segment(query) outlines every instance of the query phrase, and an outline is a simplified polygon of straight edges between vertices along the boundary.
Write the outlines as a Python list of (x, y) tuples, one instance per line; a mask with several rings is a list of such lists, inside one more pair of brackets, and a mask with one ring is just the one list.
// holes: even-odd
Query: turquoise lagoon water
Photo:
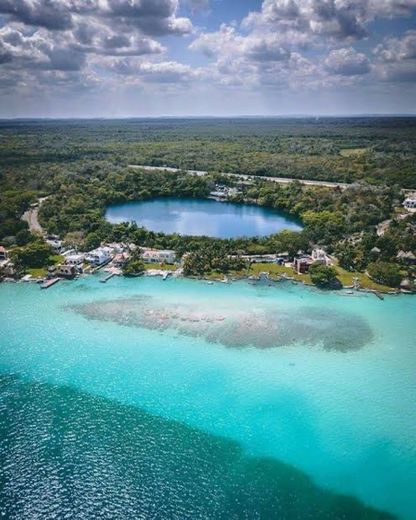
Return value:
[(221, 238), (229, 238), (247, 236), (262, 236), (280, 232), (285, 229), (297, 231), (302, 228), (299, 221), (280, 211), (253, 205), (214, 201), (209, 199), (199, 199), (166, 197), (142, 201), (131, 202), (111, 205), (107, 210), (106, 215), (107, 220), (113, 224), (134, 221), (139, 225), (156, 232), (173, 233), (198, 236), (204, 235)]
[(0, 289), (0, 420), (0, 512), (7, 518), (229, 518), (297, 519), (416, 518), (416, 411), (416, 299), (408, 296), (386, 297), (384, 302), (365, 294), (327, 293), (286, 283), (270, 287), (241, 282), (211, 285), (193, 280), (128, 279), (114, 278), (105, 285), (92, 276), (72, 282), (63, 282), (43, 292), (33, 284), (1, 284)]

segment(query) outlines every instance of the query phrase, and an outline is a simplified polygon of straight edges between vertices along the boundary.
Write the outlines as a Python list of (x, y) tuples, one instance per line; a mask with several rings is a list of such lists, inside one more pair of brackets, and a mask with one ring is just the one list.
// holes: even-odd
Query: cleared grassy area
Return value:
[(51, 254), (50, 259), (54, 265), (62, 263), (65, 259), (66, 258), (61, 255), (52, 255)]
[(285, 275), (294, 279), (297, 281), (311, 284), (310, 275), (299, 275), (290, 267), (286, 267), (271, 263), (258, 263), (256, 264), (252, 264), (249, 270), (245, 269), (238, 271), (230, 271), (225, 274), (221, 272), (214, 271), (204, 275), (204, 278), (215, 280), (223, 280), (225, 275), (228, 278), (247, 278), (251, 276), (259, 276), (260, 273), (265, 272), (269, 274), (270, 279), (278, 279), (280, 275)]
[(350, 148), (348, 149), (344, 149), (340, 151), (340, 155), (344, 157), (352, 157), (361, 156), (368, 152), (370, 148)]
[(32, 277), (37, 278), (41, 278), (45, 277), (48, 273), (47, 269), (45, 268), (31, 268), (27, 269), (27, 274), (30, 274)]
[[(312, 284), (310, 275), (306, 274), (304, 275), (296, 273), (293, 268), (270, 263), (260, 263), (256, 264), (252, 264), (249, 271), (245, 270), (237, 273), (229, 273), (229, 276), (257, 276), (262, 272), (268, 272), (271, 279), (277, 279), (279, 276), (284, 275), (291, 277), (297, 281), (307, 284)], [(379, 284), (371, 280), (365, 273), (355, 272), (349, 272), (338, 266), (335, 267), (339, 279), (343, 286), (350, 286), (354, 285), (354, 278), (358, 278), (361, 288), (383, 292), (388, 292), (392, 290), (392, 288)], [(222, 273), (215, 273), (209, 278), (223, 278)]]
[(251, 265), (249, 275), (258, 276), (262, 272), (267, 272), (272, 279), (284, 275), (291, 277), (298, 281), (310, 284), (312, 283), (309, 274), (301, 275), (295, 272), (295, 270), (291, 267), (281, 266), (277, 264), (265, 263), (257, 263)]
[[(337, 276), (343, 286), (350, 286), (354, 285), (354, 278), (358, 278), (361, 288), (366, 289), (374, 290), (382, 292), (390, 292), (392, 288), (377, 283), (370, 279), (365, 273), (357, 272), (350, 272), (338, 266), (334, 266), (337, 272)], [(281, 266), (274, 264), (253, 264), (250, 269), (250, 274), (257, 275), (261, 272), (268, 272), (271, 278), (277, 277), (283, 274), (292, 277), (296, 280), (308, 284), (312, 284), (310, 276), (308, 274), (302, 275), (295, 272), (293, 268), (289, 267)]]
[(365, 273), (355, 272), (350, 272), (336, 265), (336, 269), (338, 274), (338, 278), (344, 286), (350, 286), (354, 284), (354, 278), (358, 278), (361, 288), (379, 291), (382, 292), (388, 292), (392, 290), (392, 288), (377, 283), (370, 279)]
[(172, 264), (149, 263), (144, 263), (146, 271), (147, 270), (151, 269), (155, 269), (169, 271), (175, 271), (177, 268), (178, 267)]
[[(204, 278), (212, 280), (223, 280), (224, 277), (231, 278), (242, 278), (252, 276), (258, 276), (263, 272), (268, 273), (271, 279), (277, 279), (283, 275), (287, 276), (295, 280), (309, 285), (313, 285), (309, 274), (297, 274), (292, 267), (287, 267), (272, 263), (257, 263), (251, 265), (249, 270), (245, 269), (238, 271), (231, 271), (225, 274), (220, 272), (213, 272), (204, 275)], [(344, 287), (354, 285), (354, 278), (358, 278), (361, 288), (383, 292), (391, 292), (392, 288), (377, 283), (373, 281), (364, 273), (347, 271), (339, 266), (334, 266), (337, 272), (338, 278)], [(170, 271), (175, 271), (178, 266), (166, 264), (145, 264), (146, 270), (151, 269), (156, 269)]]
[[(47, 276), (48, 272), (47, 267), (43, 267), (39, 268), (29, 268), (25, 271), (33, 277), (38, 278), (42, 278), (46, 276)], [(56, 265), (61, 263), (64, 261), (64, 257), (60, 255), (51, 255), (49, 258), (51, 265)]]

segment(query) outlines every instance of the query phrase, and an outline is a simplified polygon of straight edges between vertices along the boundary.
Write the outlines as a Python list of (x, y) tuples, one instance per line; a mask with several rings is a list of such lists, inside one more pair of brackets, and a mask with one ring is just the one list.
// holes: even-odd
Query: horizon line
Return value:
[(62, 116), (30, 116), (0, 117), (0, 122), (9, 121), (49, 121), (58, 120), (65, 121), (88, 120), (129, 120), (158, 119), (306, 119), (313, 119), (354, 118), (383, 118), (406, 117), (412, 118), (416, 116), (416, 112), (412, 113), (361, 113), (347, 114), (343, 113), (337, 114), (307, 114), (263, 115), (259, 114), (251, 115), (244, 114), (224, 115), (160, 115), (154, 116), (150, 115), (136, 116), (74, 116), (70, 117)]

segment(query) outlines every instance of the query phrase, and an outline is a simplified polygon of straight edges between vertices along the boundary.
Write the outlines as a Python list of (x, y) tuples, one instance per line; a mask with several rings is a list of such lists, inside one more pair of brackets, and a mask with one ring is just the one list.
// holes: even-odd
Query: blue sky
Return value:
[(140, 116), (327, 115), (416, 113), (416, 0), (89, 0), (0, 0), (0, 117), (131, 117)]

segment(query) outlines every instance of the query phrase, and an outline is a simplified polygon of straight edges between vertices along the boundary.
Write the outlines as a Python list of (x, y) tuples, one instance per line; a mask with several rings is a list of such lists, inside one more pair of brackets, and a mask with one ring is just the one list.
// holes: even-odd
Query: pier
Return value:
[(53, 278), (48, 280), (47, 280), (41, 284), (41, 289), (47, 289), (61, 280), (61, 278)]
[(101, 283), (105, 283), (117, 274), (113, 272), (111, 273), (110, 273), (104, 278), (100, 280)]

